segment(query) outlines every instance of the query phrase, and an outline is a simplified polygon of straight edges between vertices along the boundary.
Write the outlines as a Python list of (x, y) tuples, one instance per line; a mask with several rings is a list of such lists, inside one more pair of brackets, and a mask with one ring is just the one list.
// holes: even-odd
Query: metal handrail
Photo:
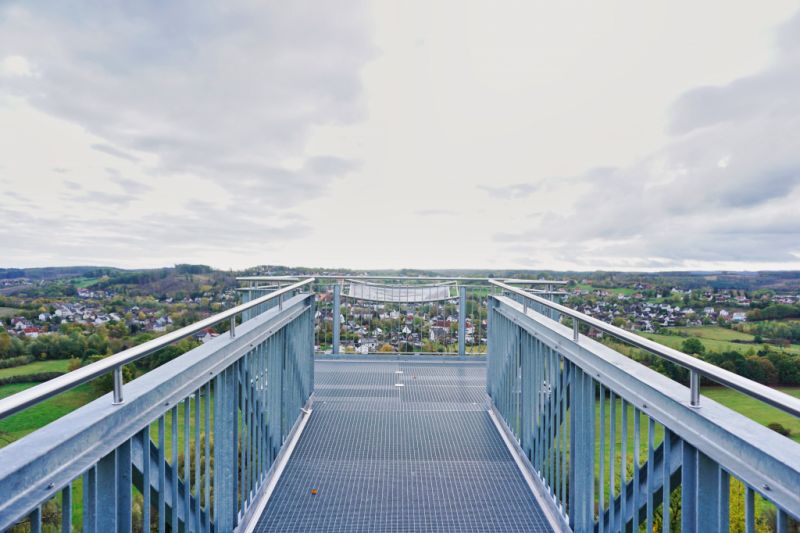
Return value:
[(704, 377), (754, 398), (795, 416), (800, 417), (800, 399), (758, 383), (679, 351), (602, 321), (580, 312), (501, 282), (490, 280), (490, 283), (499, 287), (506, 291), (519, 295), (558, 312), (571, 318), (573, 322), (573, 341), (579, 342), (579, 324), (583, 323), (623, 341), (635, 347), (642, 349), (685, 368), (690, 371), (690, 406), (699, 407), (700, 397), (700, 376)]
[[(413, 276), (391, 275), (358, 275), (336, 274), (314, 274), (315, 278), (320, 280), (327, 279), (385, 280), (420, 281), (433, 281), (437, 280), (444, 281), (483, 282), (491, 281), (496, 278), (460, 276)], [(502, 278), (502, 281), (510, 283), (550, 285), (565, 285), (568, 281), (558, 280), (551, 280), (541, 279), (537, 280), (508, 278)], [(236, 278), (237, 281), (289, 281), (299, 279), (295, 277), (285, 276), (241, 276)]]
[(118, 353), (91, 364), (25, 390), (4, 399), (0, 400), (0, 419), (15, 413), (113, 371), (114, 375), (114, 404), (122, 403), (122, 366), (134, 362), (175, 342), (227, 320), (230, 320), (230, 336), (235, 337), (235, 319), (238, 314), (314, 282), (315, 278), (309, 278), (232, 308)]

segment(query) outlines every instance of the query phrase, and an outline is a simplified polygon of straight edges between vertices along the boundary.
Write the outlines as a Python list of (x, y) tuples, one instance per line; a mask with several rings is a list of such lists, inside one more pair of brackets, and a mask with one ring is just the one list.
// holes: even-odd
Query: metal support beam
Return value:
[(458, 354), (461, 356), (465, 355), (466, 351), (466, 336), (465, 338), (466, 330), (466, 287), (462, 285), (459, 288), (459, 311), (458, 334)]
[(340, 346), (341, 313), (340, 305), (341, 303), (341, 285), (337, 282), (334, 286), (333, 315), (333, 334), (332, 341), (333, 345), (332, 350), (332, 354), (339, 354)]

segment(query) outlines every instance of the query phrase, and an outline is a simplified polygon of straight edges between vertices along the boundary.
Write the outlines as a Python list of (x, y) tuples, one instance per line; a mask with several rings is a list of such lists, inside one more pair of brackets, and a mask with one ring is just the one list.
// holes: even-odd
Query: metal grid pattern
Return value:
[(361, 300), (382, 302), (405, 303), (432, 302), (457, 298), (457, 294), (452, 293), (456, 287), (455, 283), (450, 283), (431, 285), (381, 285), (349, 280), (345, 296)]
[(330, 532), (381, 531), (552, 531), (486, 411), (485, 366), (472, 363), (316, 362), (315, 410), (255, 531), (307, 531)]

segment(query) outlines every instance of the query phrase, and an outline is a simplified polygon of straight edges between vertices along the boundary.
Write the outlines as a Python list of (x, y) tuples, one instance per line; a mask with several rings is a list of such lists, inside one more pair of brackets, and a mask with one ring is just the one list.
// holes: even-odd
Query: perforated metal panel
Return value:
[(486, 411), (485, 366), (472, 363), (452, 363), (318, 362), (316, 366), (316, 401), (312, 417), (258, 525), (257, 531), (315, 531), (319, 532), (394, 531), (547, 531), (551, 530)]

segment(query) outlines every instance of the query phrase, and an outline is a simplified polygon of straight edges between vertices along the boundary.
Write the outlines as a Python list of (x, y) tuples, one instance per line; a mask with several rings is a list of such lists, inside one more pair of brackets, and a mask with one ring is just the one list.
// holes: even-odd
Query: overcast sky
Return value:
[(576, 2), (530, 1), (222, 2), (0, 2), (0, 266), (94, 265), (152, 267), (192, 261), (226, 269), (268, 264), (366, 268), (735, 269), (800, 268), (800, 4), (796, 1), (656, 1)]

